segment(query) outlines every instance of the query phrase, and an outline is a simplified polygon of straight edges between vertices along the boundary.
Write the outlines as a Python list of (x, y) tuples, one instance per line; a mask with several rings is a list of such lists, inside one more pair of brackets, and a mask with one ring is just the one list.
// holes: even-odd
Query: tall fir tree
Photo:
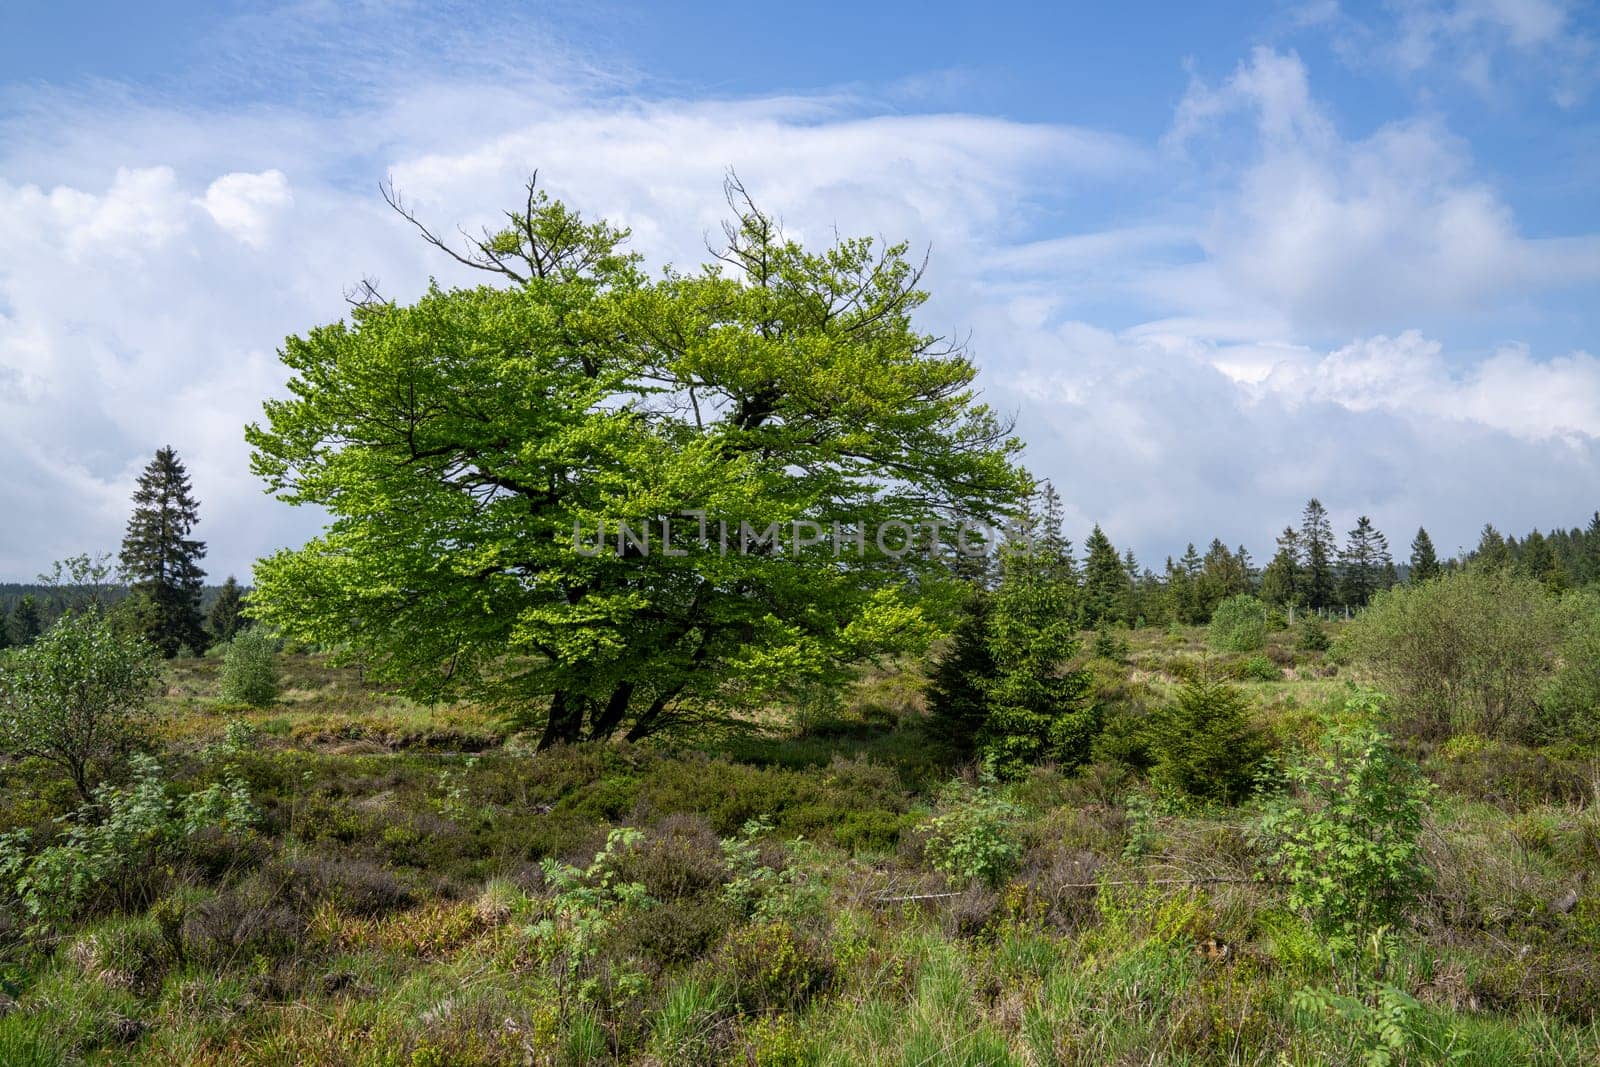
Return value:
[(1248, 575), (1244, 561), (1237, 557), (1220, 538), (1213, 538), (1202, 561), (1199, 580), (1200, 621), (1208, 620), (1220, 602), (1230, 597), (1250, 590)]
[(133, 497), (134, 509), (126, 528), (120, 558), (135, 598), (133, 616), (146, 639), (170, 659), (185, 647), (199, 652), (207, 645), (200, 604), (204, 573), (199, 564), (206, 551), (205, 543), (190, 537), (199, 516), (187, 473), (171, 446), (160, 449), (140, 477)]
[(1107, 622), (1126, 621), (1124, 614), (1127, 598), (1128, 577), (1114, 547), (1097, 523), (1085, 543), (1086, 557), (1084, 567), (1082, 625), (1087, 628), (1095, 628)]
[(1124, 594), (1123, 617), (1130, 627), (1139, 627), (1147, 614), (1144, 604), (1144, 591), (1140, 566), (1132, 549), (1125, 550), (1122, 561), (1124, 576)]
[(928, 693), (929, 733), (950, 763), (966, 762), (976, 754), (979, 736), (988, 718), (988, 690), (996, 674), (989, 630), (992, 594), (985, 588), (974, 586), (968, 596), (958, 623), (934, 664)]
[(1511, 563), (1510, 549), (1506, 540), (1492, 524), (1485, 525), (1481, 533), (1479, 545), (1472, 556), (1471, 562), (1482, 569), (1494, 571), (1505, 570)]
[(1335, 606), (1335, 581), (1333, 565), (1336, 550), (1331, 523), (1327, 511), (1316, 497), (1307, 502), (1302, 518), (1301, 537), (1304, 565), (1302, 586), (1306, 605), (1316, 611)]
[(1349, 534), (1340, 558), (1340, 593), (1342, 602), (1351, 609), (1367, 606), (1375, 592), (1384, 587), (1386, 569), (1393, 565), (1386, 539), (1373, 525), (1368, 517), (1363, 515)]
[(1600, 582), (1600, 511), (1596, 511), (1579, 539), (1579, 555), (1578, 578), (1585, 583)]
[(243, 589), (231, 574), (225, 581), (207, 616), (207, 625), (213, 640), (223, 642), (231, 640), (247, 623), (242, 614), (243, 606)]
[(34, 596), (30, 593), (21, 598), (12, 612), (10, 623), (11, 642), (18, 647), (25, 647), (32, 644), (45, 630), (43, 615)]
[[(988, 630), (995, 674), (984, 688), (987, 708), (985, 720), (977, 735), (979, 753), (1003, 776), (1016, 777), (1028, 766), (1049, 760), (1073, 767), (1087, 758), (1098, 724), (1087, 672), (1065, 669), (1078, 650), (1075, 604), (1079, 595), (1071, 568), (1062, 564), (1064, 555), (1049, 538), (1047, 525), (1046, 535), (1002, 547), (1001, 580), (993, 596)], [(1048, 493), (1039, 512), (1046, 517), (1051, 513)]]
[(1419, 527), (1411, 545), (1411, 554), (1409, 564), (1409, 581), (1414, 584), (1424, 582), (1440, 575), (1441, 569), (1432, 540), (1425, 528)]
[(1292, 527), (1286, 527), (1277, 539), (1275, 554), (1262, 574), (1259, 595), (1266, 603), (1282, 607), (1299, 604), (1302, 598), (1300, 586), (1301, 552), (1299, 533)]

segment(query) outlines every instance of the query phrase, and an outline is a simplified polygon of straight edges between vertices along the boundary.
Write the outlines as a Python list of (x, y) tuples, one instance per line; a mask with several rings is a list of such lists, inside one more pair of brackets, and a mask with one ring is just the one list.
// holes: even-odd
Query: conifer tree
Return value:
[(988, 718), (988, 689), (996, 675), (995, 662), (990, 647), (991, 594), (983, 588), (974, 587), (963, 607), (962, 615), (934, 666), (928, 695), (929, 731), (951, 763), (966, 761), (975, 755), (979, 736)]
[(241, 615), (243, 604), (243, 590), (233, 575), (229, 575), (225, 581), (207, 617), (207, 624), (213, 639), (218, 642), (230, 641), (239, 630), (245, 626), (247, 621)]
[(1300, 544), (1298, 532), (1292, 527), (1286, 527), (1277, 540), (1275, 553), (1261, 577), (1260, 598), (1268, 604), (1283, 607), (1301, 603), (1300, 576)]
[(1584, 583), (1600, 581), (1600, 511), (1595, 511), (1588, 525), (1579, 538), (1579, 558), (1578, 579)]
[(206, 544), (190, 537), (198, 517), (198, 503), (193, 499), (187, 472), (171, 446), (160, 449), (140, 477), (133, 498), (134, 510), (127, 525), (120, 558), (136, 598), (134, 611), (137, 627), (149, 642), (169, 658), (185, 647), (198, 651), (207, 645), (199, 604), (204, 573), (198, 562), (205, 556)]
[(1511, 562), (1510, 550), (1506, 540), (1492, 524), (1486, 524), (1481, 532), (1479, 544), (1472, 557), (1473, 564), (1483, 569), (1495, 571), (1507, 568)]
[(1192, 542), (1187, 545), (1185, 555), (1175, 565), (1169, 556), (1167, 563), (1167, 587), (1168, 613), (1173, 620), (1183, 624), (1194, 625), (1205, 621), (1204, 607), (1199, 583), (1202, 569), (1202, 561)]
[(1331, 523), (1325, 508), (1318, 499), (1312, 498), (1307, 504), (1302, 517), (1301, 539), (1304, 556), (1303, 589), (1306, 605), (1316, 610), (1332, 607), (1335, 601), (1335, 586), (1332, 562), (1336, 553)]
[(1128, 579), (1122, 563), (1109, 539), (1097, 523), (1086, 542), (1082, 625), (1087, 628), (1095, 628), (1107, 622), (1125, 621), (1123, 610), (1126, 604)]
[(1432, 540), (1425, 528), (1419, 527), (1411, 545), (1410, 568), (1409, 581), (1414, 584), (1424, 582), (1436, 577), (1442, 572)]
[(1570, 585), (1566, 572), (1552, 550), (1549, 540), (1536, 528), (1523, 542), (1521, 555), (1517, 563), (1517, 571), (1539, 582), (1552, 592), (1557, 593), (1564, 591)]
[(12, 644), (18, 647), (28, 647), (45, 631), (42, 614), (33, 595), (25, 594), (13, 610), (10, 622)]
[(1364, 607), (1376, 591), (1382, 588), (1386, 569), (1392, 562), (1386, 539), (1373, 525), (1367, 516), (1360, 516), (1356, 526), (1349, 532), (1346, 544), (1340, 556), (1340, 592), (1343, 603), (1352, 608)]
[(1249, 582), (1245, 563), (1229, 549), (1220, 538), (1214, 538), (1202, 562), (1199, 583), (1200, 621), (1208, 620), (1218, 604), (1229, 597), (1249, 592)]
[(1122, 562), (1124, 574), (1124, 602), (1122, 613), (1124, 619), (1130, 627), (1138, 627), (1146, 615), (1141, 570), (1132, 548), (1130, 548), (1125, 551)]
[(9, 613), (5, 604), (0, 601), (0, 651), (3, 651), (11, 646), (10, 625)]
[[(1066, 664), (1078, 651), (1076, 618), (1071, 609), (1078, 594), (1069, 569), (1064, 567), (1046, 528), (1046, 536), (1002, 547), (1001, 580), (994, 596), (989, 626), (990, 650), (995, 666), (993, 679), (986, 687), (987, 715), (978, 735), (979, 752), (1004, 776), (1017, 776), (1028, 766), (1048, 759), (1074, 766), (1087, 758), (1098, 720), (1090, 696), (1090, 680), (1086, 672), (1066, 670)], [(1048, 493), (1041, 514), (1050, 515)]]

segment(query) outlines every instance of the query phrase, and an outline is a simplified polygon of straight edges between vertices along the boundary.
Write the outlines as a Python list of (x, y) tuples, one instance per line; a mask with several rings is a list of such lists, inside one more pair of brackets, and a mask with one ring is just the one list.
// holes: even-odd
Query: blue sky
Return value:
[(1062, 488), (1078, 541), (1095, 520), (1149, 563), (1216, 535), (1264, 554), (1307, 495), (1322, 496), (1342, 529), (1367, 512), (1400, 548), (1423, 521), (1446, 550), (1471, 543), (1484, 520), (1512, 530), (1578, 524), (1600, 504), (1600, 18), (1593, 4), (1561, 0), (1113, 6), (924, 4), (141, 4), (12, 3), (0, 10), (0, 382), (0, 575), (27, 576), (67, 552), (115, 548), (134, 474), (157, 445), (170, 442), (191, 462), (215, 572), (244, 574), (257, 554), (307, 537), (317, 520), (267, 501), (249, 475), (240, 428), (283, 383), (272, 353), (283, 336), (342, 315), (344, 289), (370, 275), (399, 297), (454, 274), (382, 209), (375, 183), (391, 174), (429, 219), (476, 224), (510, 201), (534, 166), (559, 196), (629, 224), (652, 263), (694, 261), (720, 218), (719, 178), (729, 166), (802, 238), (841, 229), (908, 239), (933, 251), (928, 327), (970, 336), (989, 400), (1019, 416), (1033, 469)]

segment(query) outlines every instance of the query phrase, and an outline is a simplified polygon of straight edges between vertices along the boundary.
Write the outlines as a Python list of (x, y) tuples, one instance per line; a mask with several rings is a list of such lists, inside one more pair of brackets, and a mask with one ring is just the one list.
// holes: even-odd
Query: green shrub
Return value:
[(1266, 681), (1280, 681), (1283, 677), (1283, 670), (1267, 656), (1258, 655), (1249, 657), (1238, 664), (1236, 669), (1237, 675), (1241, 680)]
[[(1426, 879), (1420, 837), (1429, 788), (1414, 765), (1396, 755), (1387, 737), (1371, 725), (1332, 728), (1324, 737), (1319, 752), (1293, 765), (1286, 772), (1292, 793), (1271, 806), (1262, 820), (1262, 833), (1272, 849), (1272, 871), (1287, 878), (1290, 905), (1304, 914), (1321, 936), (1340, 939), (1344, 946), (1362, 944), (1374, 930), (1402, 922)], [(1372, 706), (1370, 698), (1357, 698), (1358, 711)]]
[(1119, 664), (1125, 664), (1128, 660), (1131, 651), (1128, 642), (1115, 630), (1107, 626), (1102, 626), (1096, 633), (1092, 647), (1093, 654), (1097, 657)]
[(72, 918), (102, 896), (126, 901), (150, 890), (148, 883), (185, 840), (208, 831), (245, 829), (258, 818), (245, 785), (236, 777), (173, 801), (168, 795), (160, 765), (145, 755), (132, 756), (134, 779), (126, 788), (104, 786), (96, 792), (94, 805), (63, 821), (66, 827), (59, 841), (35, 853), (29, 851), (30, 835), (25, 829), (0, 835), (0, 881), (33, 919), (48, 923)]
[(1339, 645), (1372, 673), (1379, 687), (1395, 701), (1396, 724), (1412, 735), (1438, 740), (1464, 731), (1516, 741), (1534, 740), (1541, 719), (1538, 697), (1557, 664), (1557, 654), (1568, 629), (1562, 607), (1537, 581), (1499, 570), (1471, 568), (1424, 583), (1383, 592), (1347, 626)]
[(1208, 643), (1220, 651), (1249, 652), (1262, 648), (1265, 643), (1268, 620), (1267, 605), (1249, 594), (1238, 594), (1223, 601), (1215, 608), (1208, 631)]
[(141, 736), (148, 717), (147, 704), (159, 678), (156, 651), (140, 638), (123, 633), (109, 616), (96, 612), (84, 614), (68, 613), (29, 646), (9, 652), (0, 668), (0, 749), (12, 756), (38, 758), (67, 773), (83, 802), (91, 802), (98, 769), (124, 755)]
[(1296, 625), (1296, 650), (1302, 652), (1326, 652), (1330, 647), (1331, 641), (1324, 626), (1316, 616), (1308, 612), (1301, 615)]
[(973, 787), (955, 779), (941, 790), (938, 811), (919, 827), (927, 836), (925, 855), (933, 867), (954, 879), (964, 881), (977, 880), (992, 886), (999, 886), (1014, 872), (1020, 860), (1022, 849), (1016, 837), (1016, 826), (1023, 814), (1020, 808), (1006, 800), (987, 784)]
[(1260, 731), (1250, 722), (1248, 701), (1238, 689), (1214, 679), (1202, 677), (1189, 681), (1179, 690), (1175, 704), (1158, 720), (1154, 730), (1155, 774), (1157, 781), (1193, 797), (1230, 803), (1246, 797), (1268, 748)]
[(734, 1006), (741, 1012), (797, 1012), (816, 994), (825, 990), (833, 979), (836, 965), (828, 945), (817, 936), (784, 921), (777, 920), (734, 929), (724, 940), (716, 960), (718, 976), (728, 984)]
[(224, 701), (263, 707), (270, 705), (276, 698), (278, 691), (278, 676), (274, 660), (277, 650), (277, 640), (256, 627), (239, 633), (228, 643), (223, 662), (220, 695)]
[(1541, 717), (1538, 732), (1542, 740), (1553, 740), (1565, 737), (1590, 742), (1600, 741), (1600, 593), (1587, 589), (1570, 595), (1561, 603), (1568, 616), (1567, 631), (1558, 653), (1559, 666), (1539, 694)]

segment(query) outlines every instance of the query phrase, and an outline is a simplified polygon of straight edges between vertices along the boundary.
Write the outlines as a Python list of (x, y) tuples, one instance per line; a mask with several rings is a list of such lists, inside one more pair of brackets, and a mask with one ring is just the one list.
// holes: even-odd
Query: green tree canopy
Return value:
[[(583, 218), (530, 185), (526, 205), (457, 258), (498, 275), (502, 285), (428, 291), (412, 305), (369, 300), (344, 321), (286, 341), (290, 397), (265, 404), (265, 422), (248, 428), (255, 470), (284, 501), (321, 506), (332, 518), (323, 536), (258, 564), (251, 612), (289, 636), (351, 647), (379, 673), (420, 694), (472, 687), (543, 731), (542, 745), (627, 732), (634, 737), (732, 700), (755, 700), (832, 677), (848, 661), (925, 642), (935, 615), (957, 601), (941, 552), (899, 552), (900, 534), (877, 543), (886, 523), (929, 524), (1002, 517), (1029, 484), (1013, 460), (1021, 445), (975, 394), (973, 362), (957, 347), (915, 330), (911, 315), (926, 297), (904, 248), (846, 239), (818, 251), (801, 247), (732, 184), (736, 216), (715, 264), (647, 281), (619, 229)], [(654, 523), (654, 543), (619, 536), (617, 523)], [(741, 553), (743, 525), (784, 538)], [(576, 552), (577, 530), (590, 542), (606, 530), (605, 548)]]

